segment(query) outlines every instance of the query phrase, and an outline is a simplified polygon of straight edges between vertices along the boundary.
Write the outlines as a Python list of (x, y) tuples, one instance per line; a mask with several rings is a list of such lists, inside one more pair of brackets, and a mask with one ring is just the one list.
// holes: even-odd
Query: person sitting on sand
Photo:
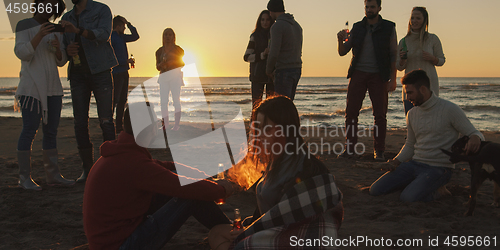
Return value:
[(450, 194), (445, 186), (451, 177), (454, 164), (449, 162), (449, 157), (439, 149), (450, 149), (452, 145), (459, 137), (459, 133), (471, 137), (466, 146), (467, 153), (479, 151), (480, 141), (484, 139), (483, 135), (473, 126), (459, 106), (436, 96), (430, 89), (430, 80), (425, 71), (421, 70), (414, 70), (404, 76), (401, 80), (408, 99), (415, 107), (410, 110), (407, 115), (407, 136), (406, 143), (395, 158), (387, 161), (388, 171), (371, 185), (370, 194), (375, 196), (389, 193), (397, 189), (403, 189), (399, 199), (410, 202), (419, 201), (432, 201), (445, 194)]
[[(265, 170), (262, 177), (256, 186), (257, 208), (251, 220), (251, 225), (242, 230), (233, 230), (231, 225), (218, 225), (209, 232), (209, 242), (213, 250), (230, 249), (278, 249), (290, 247), (290, 235), (296, 235), (302, 238), (316, 239), (326, 235), (335, 237), (342, 221), (343, 215), (342, 196), (334, 182), (334, 178), (322, 162), (314, 156), (311, 156), (299, 132), (300, 126), (300, 119), (296, 108), (292, 100), (284, 96), (275, 96), (265, 100), (255, 109), (252, 127), (253, 132), (251, 141), (253, 144), (246, 156), (253, 166), (264, 164)], [(228, 174), (231, 180), (231, 168)]]
[[(213, 200), (228, 197), (232, 192), (232, 185), (224, 180), (220, 180), (216, 183), (208, 180), (200, 180), (192, 184), (181, 186), (180, 178), (189, 178), (175, 174), (175, 168), (183, 165), (154, 160), (148, 150), (138, 145), (150, 145), (159, 130), (157, 124), (153, 124), (142, 131), (135, 138), (131, 123), (129, 107), (124, 112), (123, 130), (119, 135), (117, 140), (109, 141), (102, 144), (100, 148), (101, 157), (94, 165), (88, 176), (85, 187), (83, 205), (83, 214), (84, 230), (88, 240), (90, 249), (161, 249), (173, 236), (188, 218), (192, 215), (208, 229), (220, 224), (230, 224), (229, 220)], [(155, 194), (160, 194), (172, 197), (169, 201), (151, 215), (146, 215)], [(193, 176), (199, 176), (200, 172), (192, 168)], [(146, 105), (143, 103), (134, 103), (130, 105)]]

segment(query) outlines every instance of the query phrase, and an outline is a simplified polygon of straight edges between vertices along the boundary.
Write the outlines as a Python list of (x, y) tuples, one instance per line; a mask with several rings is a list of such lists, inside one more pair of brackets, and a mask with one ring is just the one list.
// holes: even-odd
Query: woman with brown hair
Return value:
[[(63, 91), (57, 67), (64, 67), (66, 60), (66, 52), (61, 49), (62, 36), (54, 31), (55, 27), (49, 20), (54, 20), (61, 16), (65, 8), (65, 3), (61, 0), (35, 0), (34, 2), (37, 7), (33, 17), (19, 21), (17, 25), (14, 52), (21, 61), (20, 81), (15, 95), (16, 103), (15, 107), (20, 109), (22, 115), (23, 127), (18, 141), (17, 150), (19, 169), (19, 186), (25, 189), (38, 190), (42, 189), (31, 177), (31, 149), (33, 141), (42, 119), (43, 141), (43, 158), (47, 184), (52, 185), (72, 185), (76, 182), (64, 178), (59, 172), (57, 144), (57, 133), (61, 112)], [(39, 9), (48, 10), (43, 12), (38, 12)], [(47, 12), (50, 8), (53, 12)]]
[[(342, 196), (334, 182), (334, 178), (326, 167), (316, 156), (312, 155), (300, 134), (300, 119), (296, 108), (292, 100), (284, 96), (274, 96), (261, 102), (259, 106), (254, 110), (253, 115), (250, 138), (251, 146), (245, 158), (251, 164), (244, 164), (246, 168), (264, 169), (262, 177), (257, 181), (256, 190), (257, 209), (252, 217), (247, 218), (243, 224), (245, 228), (241, 230), (234, 229), (231, 225), (225, 224), (214, 227), (209, 234), (209, 242), (213, 250), (230, 249), (288, 249), (291, 243), (290, 235), (299, 235), (303, 238), (315, 239), (327, 235), (335, 239), (343, 217)], [(228, 171), (228, 180), (235, 180), (234, 170), (242, 166), (237, 164)]]
[(255, 108), (262, 99), (265, 85), (266, 91), (266, 97), (269, 97), (274, 91), (274, 85), (271, 79), (266, 74), (267, 57), (269, 53), (268, 45), (270, 37), (270, 29), (275, 21), (271, 16), (269, 10), (263, 10), (258, 17), (255, 28), (252, 34), (243, 58), (245, 61), (250, 63), (250, 74), (249, 78), (251, 82), (252, 102), (252, 108)]

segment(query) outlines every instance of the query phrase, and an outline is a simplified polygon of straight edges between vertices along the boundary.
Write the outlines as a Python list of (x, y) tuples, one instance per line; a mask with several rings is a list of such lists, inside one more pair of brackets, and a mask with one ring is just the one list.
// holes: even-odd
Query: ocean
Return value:
[[(250, 83), (247, 77), (201, 77), (196, 85), (197, 78), (185, 78), (186, 86), (181, 89), (182, 121), (210, 123), (206, 115), (200, 115), (209, 109), (206, 103), (210, 103), (213, 120), (219, 122), (229, 121), (235, 117), (234, 105), (223, 105), (227, 102), (234, 102), (240, 107), (245, 120), (249, 119), (251, 112), (251, 98)], [(454, 78), (440, 77), (440, 97), (451, 101), (460, 106), (477, 129), (488, 131), (500, 131), (500, 78)], [(301, 118), (303, 126), (343, 126), (345, 110), (347, 88), (348, 80), (344, 77), (301, 77), (298, 87), (295, 102)], [(0, 78), (0, 116), (9, 117), (21, 117), (21, 114), (13, 111), (14, 97), (19, 78)], [(398, 84), (397, 90), (389, 95), (389, 104), (387, 117), (389, 129), (398, 129), (406, 127), (404, 111), (401, 96), (402, 86)], [(62, 117), (72, 117), (72, 104), (69, 83), (66, 78), (61, 78), (64, 90)], [(367, 127), (373, 124), (373, 119), (370, 100), (367, 94), (359, 116), (359, 124)], [(129, 92), (144, 82), (156, 81), (146, 77), (132, 77), (130, 81)], [(98, 117), (94, 99), (92, 97), (90, 111), (90, 117)], [(158, 92), (152, 91), (149, 100), (159, 106)], [(141, 95), (131, 94), (128, 102), (143, 99)], [(173, 111), (172, 103), (170, 103), (169, 110)], [(198, 88), (200, 83), (203, 89)], [(160, 116), (159, 107), (157, 115)], [(172, 114), (169, 120), (173, 120)]]

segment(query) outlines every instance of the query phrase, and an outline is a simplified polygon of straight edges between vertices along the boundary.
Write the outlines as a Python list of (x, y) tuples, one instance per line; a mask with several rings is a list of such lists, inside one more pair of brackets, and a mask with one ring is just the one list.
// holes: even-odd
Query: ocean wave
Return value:
[(247, 104), (252, 102), (252, 99), (242, 99), (244, 100), (233, 101), (237, 104)]
[(311, 88), (301, 88), (297, 89), (296, 93), (303, 94), (316, 94), (333, 93), (345, 93), (347, 92), (347, 88), (336, 88), (320, 89), (313, 87), (309, 87)]
[(362, 107), (360, 111), (360, 115), (362, 113), (370, 112), (368, 111), (372, 110), (372, 107), (370, 106), (366, 106), (368, 107)]
[[(500, 84), (492, 83), (468, 83), (470, 84), (461, 85), (460, 88), (464, 90), (473, 90), (481, 88), (486, 88), (491, 89), (487, 87), (500, 87)], [(495, 89), (497, 88), (492, 88)]]
[(0, 107), (0, 111), (4, 111), (2, 112), (9, 111), (14, 112), (14, 106), (12, 105), (10, 106), (8, 106)]
[(334, 114), (340, 116), (340, 115), (344, 116), (345, 114), (345, 109), (341, 110), (337, 110)]
[[(372, 108), (371, 106), (366, 106), (368, 107), (362, 107), (360, 110), (360, 114), (363, 113), (370, 112), (368, 111), (372, 110)], [(346, 111), (347, 110), (343, 109), (341, 110), (337, 110), (334, 114), (338, 116), (344, 116)]]
[(240, 95), (251, 94), (251, 90), (250, 89), (240, 88), (210, 88), (208, 89), (204, 88), (203, 90), (205, 95)]
[(500, 107), (496, 106), (486, 105), (469, 105), (462, 107), (462, 109), (467, 112), (480, 111), (498, 112), (500, 112)]
[(336, 116), (336, 114), (334, 113), (311, 113), (307, 114), (304, 114), (299, 117), (302, 119), (329, 119)]
[(3, 88), (0, 88), (0, 95), (14, 95), (17, 89), (17, 87), (7, 87)]
[(337, 100), (338, 98), (334, 96), (332, 97), (327, 97), (317, 98), (317, 100)]

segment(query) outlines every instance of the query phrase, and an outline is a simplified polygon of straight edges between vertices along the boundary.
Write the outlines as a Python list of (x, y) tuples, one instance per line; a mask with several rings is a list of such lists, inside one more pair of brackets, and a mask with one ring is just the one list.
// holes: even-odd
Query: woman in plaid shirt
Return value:
[[(300, 236), (306, 239), (320, 239), (325, 236), (335, 239), (343, 217), (342, 196), (334, 182), (334, 178), (323, 163), (310, 153), (299, 132), (300, 128), (300, 119), (296, 108), (292, 100), (284, 96), (274, 96), (264, 101), (254, 110), (251, 139), (252, 144), (247, 156), (254, 160), (255, 164), (265, 164), (265, 170), (256, 187), (257, 208), (252, 218), (246, 218), (244, 225), (249, 225), (243, 230), (233, 230), (231, 225), (219, 225), (213, 228), (208, 236), (212, 249), (277, 249), (290, 247), (290, 235)], [(317, 246), (319, 250), (324, 246)]]

